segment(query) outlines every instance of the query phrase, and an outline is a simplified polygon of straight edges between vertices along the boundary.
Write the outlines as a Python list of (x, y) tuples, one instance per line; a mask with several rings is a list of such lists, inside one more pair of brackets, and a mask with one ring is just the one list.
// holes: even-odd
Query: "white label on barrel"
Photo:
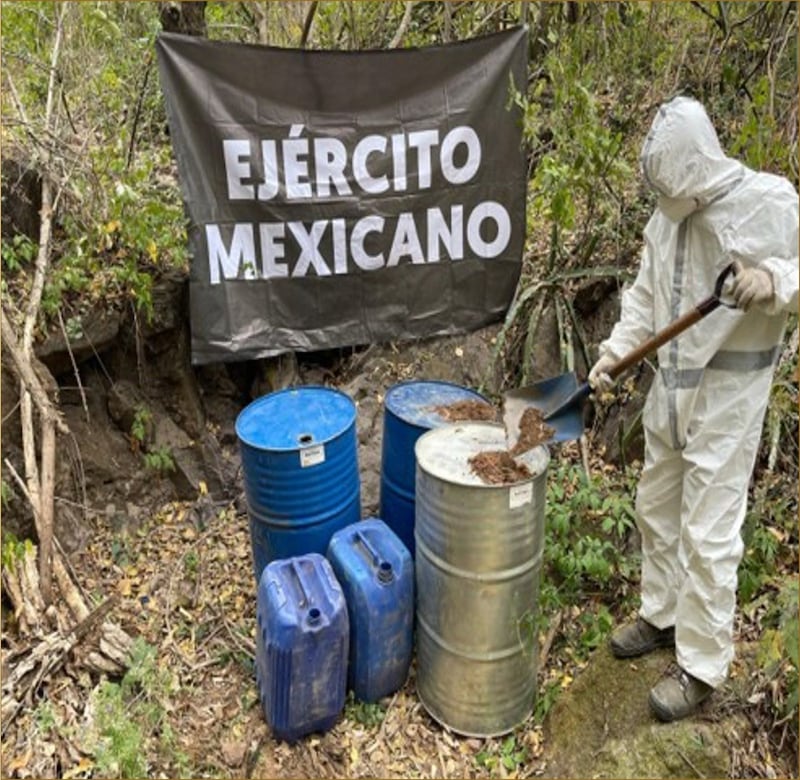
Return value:
[(509, 508), (513, 510), (531, 502), (533, 498), (533, 482), (511, 486), (509, 492)]
[(302, 468), (313, 466), (325, 462), (325, 450), (324, 445), (320, 444), (315, 446), (304, 448), (300, 450), (300, 463)]

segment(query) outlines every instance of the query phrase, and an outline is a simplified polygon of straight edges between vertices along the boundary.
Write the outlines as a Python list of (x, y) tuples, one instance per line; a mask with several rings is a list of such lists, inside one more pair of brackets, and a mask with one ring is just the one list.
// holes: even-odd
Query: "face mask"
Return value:
[(672, 198), (661, 195), (658, 199), (658, 207), (667, 218), (674, 222), (680, 222), (699, 208), (701, 203), (695, 198)]

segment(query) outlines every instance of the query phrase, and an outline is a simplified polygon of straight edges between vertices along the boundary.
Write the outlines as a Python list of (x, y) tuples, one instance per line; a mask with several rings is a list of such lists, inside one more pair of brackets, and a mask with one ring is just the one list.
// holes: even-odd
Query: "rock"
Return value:
[(528, 371), (530, 381), (534, 382), (561, 374), (564, 370), (562, 363), (556, 314), (553, 306), (547, 304), (541, 314), (533, 341), (532, 351), (529, 357), (530, 363)]
[(731, 740), (744, 740), (748, 723), (741, 716), (729, 721), (722, 717), (718, 722), (703, 716), (714, 708), (715, 702), (722, 694), (718, 692), (705, 702), (696, 716), (673, 723), (661, 723), (649, 712), (648, 693), (675, 655), (672, 650), (661, 650), (633, 660), (617, 660), (605, 646), (594, 651), (587, 665), (553, 707), (545, 722), (546, 736), (544, 758), (548, 766), (543, 777), (651, 778), (728, 777)]
[(39, 242), (41, 199), (41, 177), (31, 166), (7, 156), (2, 162), (2, 203), (0, 210), (2, 225), (2, 239), (9, 239), (16, 235), (25, 235), (34, 242)]
[(56, 503), (54, 521), (54, 532), (63, 549), (67, 554), (84, 549), (91, 538), (93, 528), (86, 521), (84, 513), (74, 506), (56, 497)]
[(154, 280), (151, 293), (152, 305), (152, 317), (141, 317), (141, 335), (147, 341), (148, 347), (156, 351), (164, 348), (169, 345), (166, 339), (163, 343), (155, 344), (155, 337), (162, 334), (180, 330), (187, 320), (188, 314), (188, 273), (180, 270), (176, 269), (163, 272)]
[[(68, 405), (63, 408), (65, 420), (70, 429), (72, 446), (78, 450), (65, 459), (68, 447), (60, 448), (61, 459), (70, 465), (63, 475), (60, 470), (56, 491), (57, 495), (80, 505), (86, 504), (89, 515), (101, 515), (123, 530), (135, 529), (149, 513), (162, 504), (176, 497), (170, 484), (155, 479), (145, 471), (142, 455), (132, 451), (129, 439), (105, 417), (91, 416), (88, 422), (82, 406)], [(81, 532), (71, 534), (79, 545), (84, 541)], [(136, 507), (135, 513), (130, 510), (132, 506)], [(86, 525), (81, 516), (80, 523)]]
[(150, 402), (143, 391), (131, 381), (122, 380), (113, 383), (108, 392), (107, 406), (109, 415), (119, 428), (126, 436), (130, 437), (135, 423), (143, 427), (143, 439), (138, 443), (147, 449), (155, 439), (155, 425)]
[(56, 376), (73, 371), (72, 358), (78, 364), (89, 358), (102, 353), (115, 343), (120, 331), (121, 316), (119, 312), (103, 308), (93, 310), (82, 316), (67, 321), (66, 326), (68, 341), (60, 329), (49, 334), (43, 343), (35, 348), (35, 354), (50, 370)]
[[(293, 351), (273, 357), (257, 361), (258, 372), (250, 390), (250, 396), (254, 399), (266, 394), (298, 384), (300, 376), (297, 356)], [(318, 380), (309, 384), (321, 384)]]
[(21, 447), (22, 443), (19, 408), (19, 384), (11, 372), (4, 367), (0, 372), (0, 412), (2, 423), (2, 440), (4, 447), (12, 442)]
[(11, 531), (18, 539), (35, 538), (35, 527), (32, 509), (28, 501), (24, 496), (17, 482), (12, 476), (5, 463), (6, 458), (10, 462), (16, 472), (24, 479), (24, 459), (21, 441), (16, 443), (6, 438), (4, 425), (2, 443), (2, 471), (4, 483), (2, 505), (2, 527), (4, 532)]

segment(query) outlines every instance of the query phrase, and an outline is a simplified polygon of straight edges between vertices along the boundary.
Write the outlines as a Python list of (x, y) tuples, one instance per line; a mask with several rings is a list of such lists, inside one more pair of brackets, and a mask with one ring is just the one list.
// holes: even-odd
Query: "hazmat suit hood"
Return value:
[(720, 144), (715, 130), (702, 104), (688, 97), (677, 97), (660, 107), (645, 141), (640, 158), (642, 173), (648, 183), (659, 195), (659, 206), (669, 219), (678, 221), (729, 192), (744, 176), (744, 165), (726, 156)]

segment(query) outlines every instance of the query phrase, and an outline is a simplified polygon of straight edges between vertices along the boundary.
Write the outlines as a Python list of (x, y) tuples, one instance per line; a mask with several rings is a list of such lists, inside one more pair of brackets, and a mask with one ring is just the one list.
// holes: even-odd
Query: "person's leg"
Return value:
[(641, 535), (642, 553), (641, 600), (640, 617), (659, 629), (674, 627), (678, 588), (684, 576), (679, 559), (680, 522), (683, 491), (684, 466), (680, 451), (674, 450), (660, 437), (646, 431), (647, 452), (645, 463), (638, 487), (636, 500), (637, 526)]
[(741, 529), (746, 512), (748, 487), (759, 443), (763, 414), (756, 399), (742, 393), (737, 382), (732, 390), (730, 377), (722, 377), (707, 389), (708, 402), (695, 434), (689, 437), (683, 454), (687, 464), (683, 496), (683, 531), (679, 553), (686, 576), (680, 588), (676, 628), (677, 661), (686, 671), (715, 688), (725, 680), (733, 654), (733, 624), (736, 601), (737, 571), (743, 552)]
[(758, 401), (768, 383), (753, 381), (746, 394), (742, 390), (741, 376), (709, 371), (707, 382), (688, 431), (687, 442), (682, 454), (686, 467), (682, 495), (682, 518), (678, 555), (682, 578), (679, 583), (675, 613), (675, 643), (679, 674), (662, 679), (651, 692), (650, 705), (661, 719), (671, 720), (689, 715), (702, 700), (725, 680), (734, 653), (733, 624), (736, 601), (737, 571), (743, 552), (741, 528), (746, 512), (747, 490), (759, 442), (765, 406)]
[(678, 587), (682, 577), (678, 560), (680, 512), (683, 474), (683, 466), (680, 453), (672, 449), (659, 436), (645, 428), (646, 444), (645, 462), (636, 495), (637, 526), (641, 534), (642, 550), (641, 604), (639, 619), (620, 628), (611, 636), (610, 647), (615, 656), (622, 658), (634, 657), (658, 648), (673, 645), (676, 602)]

